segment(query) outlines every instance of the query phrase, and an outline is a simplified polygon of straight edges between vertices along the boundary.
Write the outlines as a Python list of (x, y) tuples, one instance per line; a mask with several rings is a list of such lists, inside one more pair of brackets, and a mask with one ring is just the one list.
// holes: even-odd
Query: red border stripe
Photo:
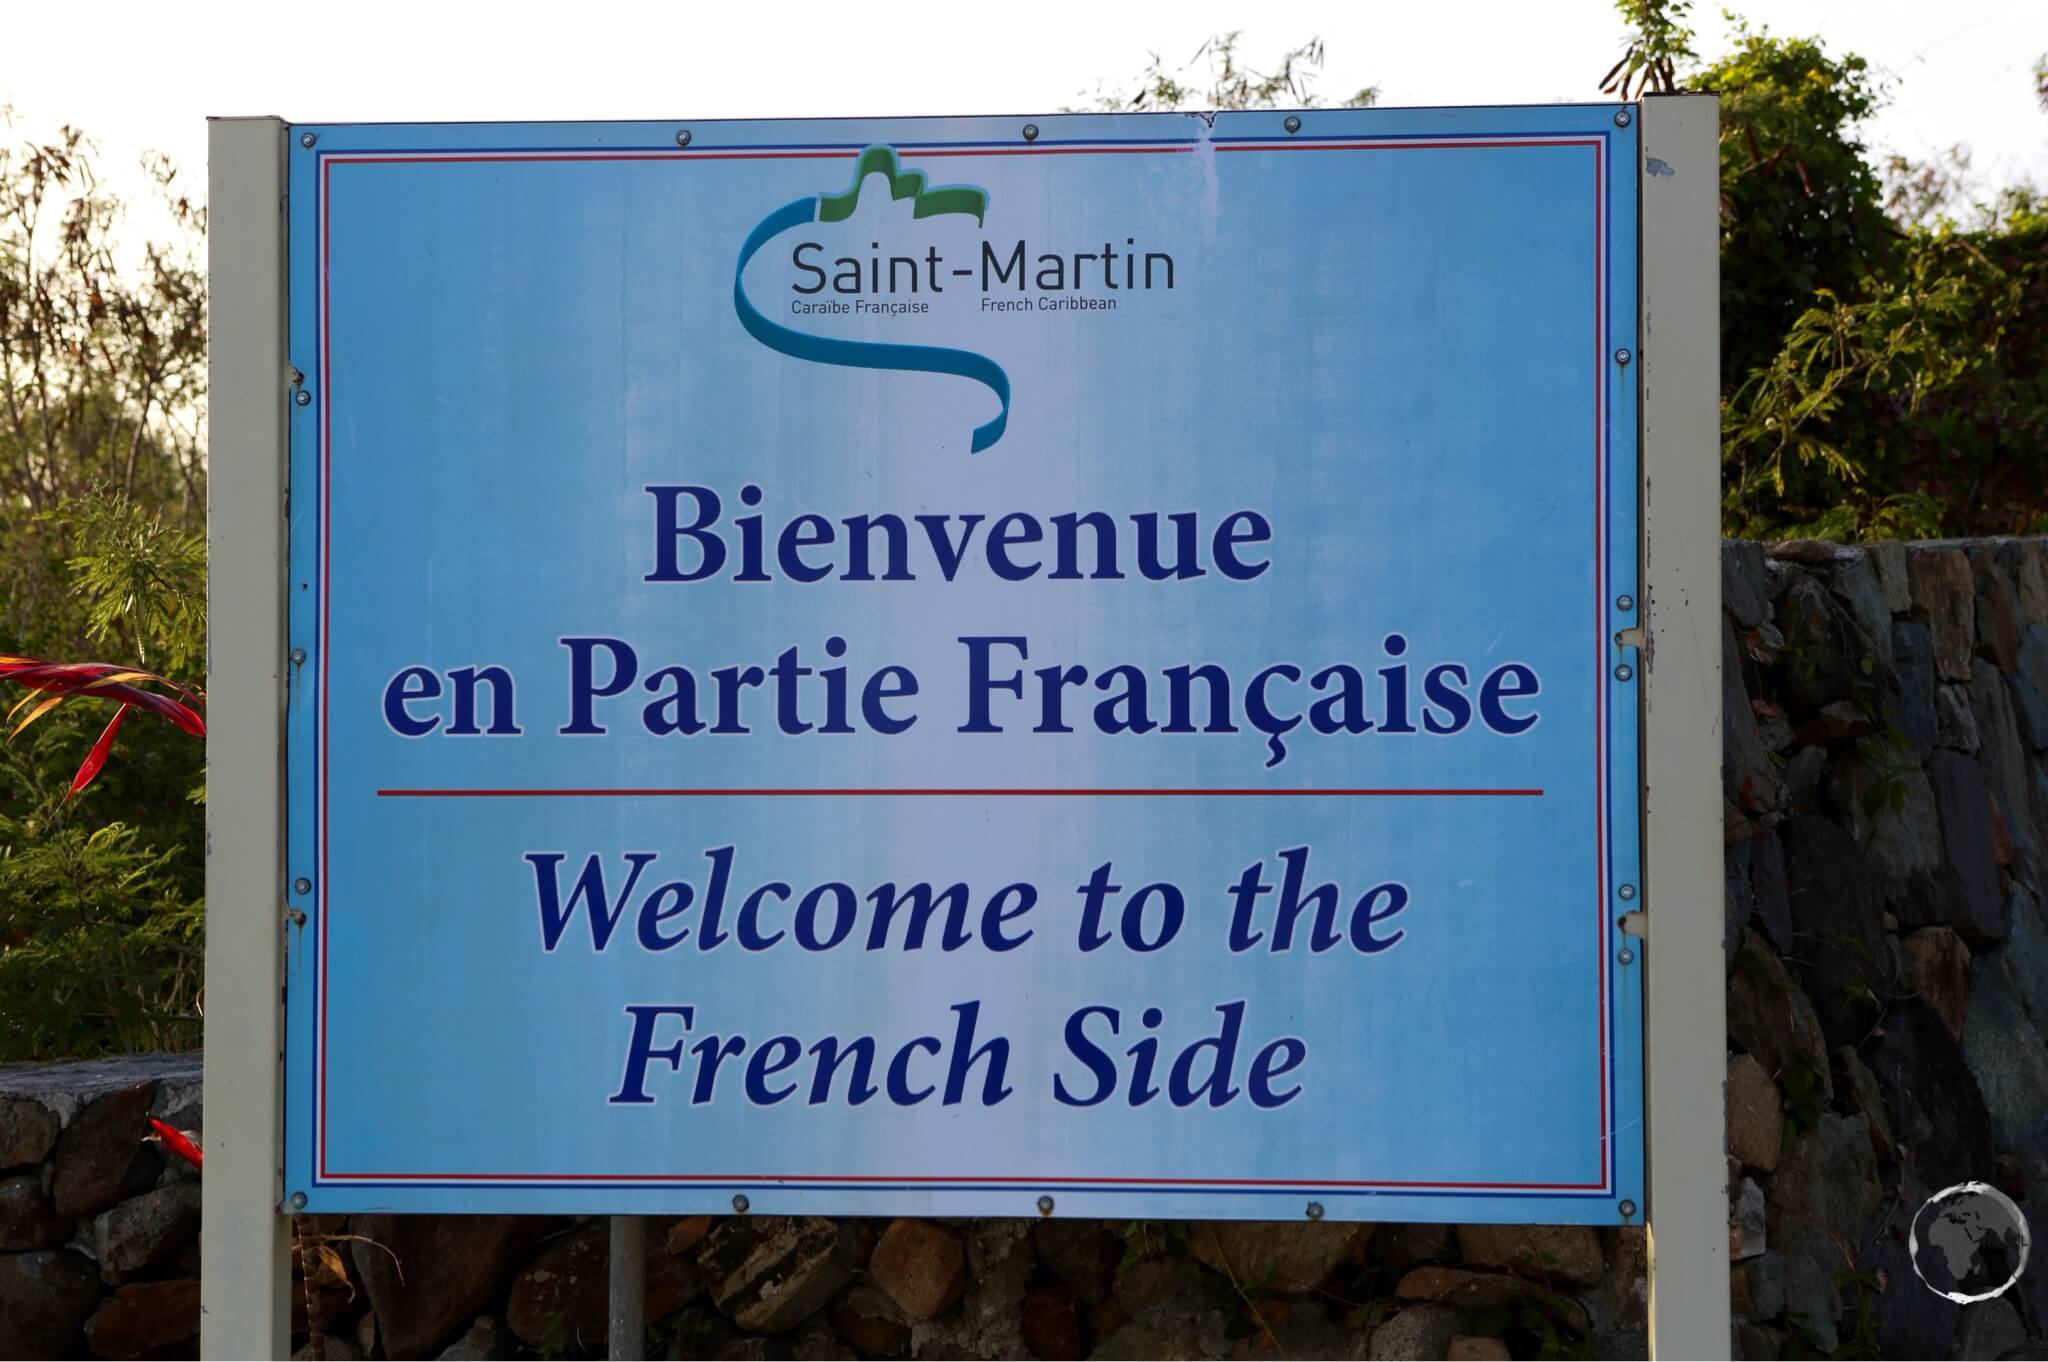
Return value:
[[(1602, 1191), (1609, 1186), (1609, 1118), (1606, 803), (1605, 491), (1606, 433), (1605, 201), (1606, 143), (1603, 134), (1566, 137), (1210, 144), (1216, 152), (1591, 147), (1595, 154), (1595, 338), (1596, 602), (1601, 663), (1596, 674), (1596, 821), (1600, 986), (1596, 1020), (1600, 1049), (1600, 1179), (1585, 1183), (1070, 1177), (1062, 1176), (988, 1177), (865, 1175), (336, 1173), (326, 1168), (327, 934), (327, 786), (330, 516), (330, 349), (329, 204), (333, 163), (366, 164), (683, 161), (855, 158), (854, 150), (693, 152), (321, 153), (319, 160), (320, 491), (321, 495), (318, 836), (317, 860), (320, 883), (318, 1052), (316, 1059), (317, 1170), (313, 1181), (621, 1183), (906, 1183), (959, 1186), (1038, 1182), (1114, 1186), (1389, 1188), (1415, 1190)], [(1541, 797), (1541, 789), (1117, 789), (1071, 790), (763, 789), (539, 790), (377, 790), (378, 797), (788, 797), (816, 795), (1006, 797), (1030, 796), (1275, 797), (1294, 795), (1368, 797)], [(902, 151), (904, 158), (1009, 155), (1188, 154), (1200, 148), (1178, 144), (1154, 147), (972, 148)]]
[(319, 377), (320, 524), (319, 725), (319, 777), (316, 797), (319, 825), (316, 870), (319, 962), (316, 1120), (317, 1178), (326, 1174), (328, 1014), (327, 964), (329, 956), (327, 785), (329, 720), (328, 658), (330, 650), (330, 445), (330, 239), (331, 163), (323, 159), (318, 163), (319, 241), (320, 350)]

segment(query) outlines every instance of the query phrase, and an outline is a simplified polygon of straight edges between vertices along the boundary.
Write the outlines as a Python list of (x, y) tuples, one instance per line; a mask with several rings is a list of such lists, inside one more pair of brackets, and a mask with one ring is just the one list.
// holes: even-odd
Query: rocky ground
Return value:
[[(2048, 1181), (2048, 540), (1841, 547), (1811, 543), (1724, 545), (1724, 755), (1729, 1063), (1727, 1072), (1732, 1324), (1739, 1356), (1995, 1357), (2048, 1335), (2048, 1276), (2036, 1267), (2004, 1300), (1962, 1308), (1921, 1287), (1907, 1252), (1910, 1217), (1933, 1191), (1970, 1179), (1993, 1182), (2029, 1212)], [(982, 1220), (843, 1220), (734, 1216), (669, 1219), (651, 1225), (647, 1308), (655, 1356), (733, 1358), (1347, 1358), (1634, 1357), (1646, 1350), (1644, 1248), (1641, 1231), (1525, 1227)], [(190, 1356), (198, 1325), (198, 1186), (191, 1169), (143, 1138), (149, 1116), (200, 1129), (198, 1057), (150, 1057), (0, 1072), (0, 1356)], [(294, 1342), (304, 1357), (603, 1356), (607, 1233), (601, 1219), (365, 1216), (300, 1218)]]

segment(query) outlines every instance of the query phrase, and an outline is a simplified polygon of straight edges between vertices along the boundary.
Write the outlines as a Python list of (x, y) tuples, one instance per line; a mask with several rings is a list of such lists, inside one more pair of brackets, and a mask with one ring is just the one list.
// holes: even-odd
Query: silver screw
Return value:
[(304, 406), (309, 405), (312, 400), (311, 393), (307, 390), (302, 388), (297, 390), (294, 396), (294, 400), (297, 405)]
[(686, 147), (691, 143), (692, 135), (689, 129), (681, 129), (676, 132), (674, 141), (678, 147)]
[(312, 886), (310, 879), (303, 877), (295, 879), (293, 887), (295, 892), (301, 895), (310, 893)]
[(1631, 680), (1633, 675), (1632, 668), (1625, 663), (1616, 667), (1614, 673), (1615, 679), (1624, 682)]
[(1299, 132), (1301, 125), (1301, 118), (1289, 115), (1284, 121), (1285, 130), (1291, 135)]
[(1035, 123), (1028, 123), (1023, 126), (1022, 135), (1025, 141), (1033, 142), (1038, 138), (1040, 130)]
[(1617, 1208), (1621, 1216), (1625, 1219), (1632, 1218), (1636, 1213), (1636, 1204), (1631, 1200), (1624, 1200), (1619, 1203)]
[(303, 648), (297, 648), (292, 650), (290, 657), (291, 662), (295, 665), (303, 665), (307, 659), (307, 654)]
[(1633, 951), (1627, 948), (1623, 948), (1618, 954), (1618, 959), (1619, 963), (1625, 966), (1634, 963), (1635, 957)]
[(1036, 1206), (1041, 1216), (1050, 1217), (1055, 1209), (1055, 1201), (1050, 1195), (1042, 1195), (1037, 1199)]
[(1623, 884), (1617, 889), (1618, 897), (1625, 901), (1634, 900), (1636, 893), (1636, 888), (1631, 884)]
[(295, 1211), (303, 1211), (308, 1203), (308, 1196), (303, 1192), (296, 1192), (289, 1198), (289, 1206)]
[(738, 1194), (733, 1197), (731, 1203), (735, 1214), (746, 1214), (750, 1208), (750, 1200), (743, 1194)]
[(1614, 357), (1617, 364), (1625, 366), (1631, 362), (1632, 356), (1631, 352), (1625, 348), (1621, 348), (1616, 350)]
[(317, 139), (315, 134), (309, 131), (302, 133), (299, 140), (302, 147), (311, 149), (316, 143)]
[(1616, 111), (1613, 121), (1617, 127), (1627, 127), (1631, 121), (1631, 115), (1626, 109)]
[(1309, 1202), (1306, 1207), (1306, 1217), (1313, 1221), (1318, 1221), (1323, 1218), (1324, 1208), (1320, 1202)]
[(1632, 596), (1624, 594), (1618, 597), (1616, 601), (1616, 608), (1621, 611), (1628, 612), (1633, 610), (1635, 603)]

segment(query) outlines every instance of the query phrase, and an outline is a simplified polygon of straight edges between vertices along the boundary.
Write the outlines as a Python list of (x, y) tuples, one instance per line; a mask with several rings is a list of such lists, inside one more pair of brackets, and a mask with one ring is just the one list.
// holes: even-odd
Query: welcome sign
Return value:
[(339, 126), (297, 130), (290, 172), (292, 348), (290, 806), (286, 1188), (310, 1209), (627, 1212), (753, 1210), (1621, 1223), (1642, 1203), (1641, 943), (1621, 930), (1638, 886), (1636, 530), (1635, 134), (1612, 107), (670, 125)]

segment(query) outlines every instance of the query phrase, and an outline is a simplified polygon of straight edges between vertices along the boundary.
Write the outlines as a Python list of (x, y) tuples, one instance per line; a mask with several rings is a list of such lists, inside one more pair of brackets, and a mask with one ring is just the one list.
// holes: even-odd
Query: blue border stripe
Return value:
[(802, 1194), (821, 1192), (906, 1192), (946, 1194), (1061, 1192), (1066, 1194), (1129, 1197), (1162, 1193), (1180, 1195), (1327, 1197), (1394, 1199), (1413, 1197), (1452, 1200), (1492, 1200), (1511, 1194), (1519, 1201), (1612, 1201), (1614, 1195), (1602, 1192), (1506, 1194), (1496, 1191), (1331, 1188), (1303, 1186), (1285, 1188), (1145, 1186), (1064, 1183), (1057, 1180), (1004, 1183), (801, 1183), (735, 1180), (672, 1182), (647, 1181), (501, 1182), (358, 1181), (352, 1179), (344, 1183), (322, 1182), (322, 1188), (469, 1190), (484, 1188), (499, 1191), (531, 1189), (558, 1192), (592, 1190), (672, 1193), (694, 1189)]
[[(925, 150), (1004, 150), (1025, 151), (1061, 148), (1145, 146), (1196, 148), (1205, 145), (1269, 145), (1277, 149), (1287, 146), (1371, 142), (1465, 142), (1497, 136), (1503, 140), (1538, 140), (1551, 137), (1585, 139), (1609, 135), (1592, 129), (1488, 134), (1432, 133), (1404, 134), (1318, 134), (1157, 138), (1056, 138), (920, 142), (900, 140), (889, 143), (906, 152)], [(749, 143), (692, 144), (686, 147), (669, 144), (601, 146), (531, 145), (496, 147), (430, 147), (316, 146), (316, 156), (472, 156), (512, 158), (523, 155), (597, 156), (609, 155), (685, 158), (749, 152), (844, 152), (856, 154), (872, 143), (861, 142)]]

